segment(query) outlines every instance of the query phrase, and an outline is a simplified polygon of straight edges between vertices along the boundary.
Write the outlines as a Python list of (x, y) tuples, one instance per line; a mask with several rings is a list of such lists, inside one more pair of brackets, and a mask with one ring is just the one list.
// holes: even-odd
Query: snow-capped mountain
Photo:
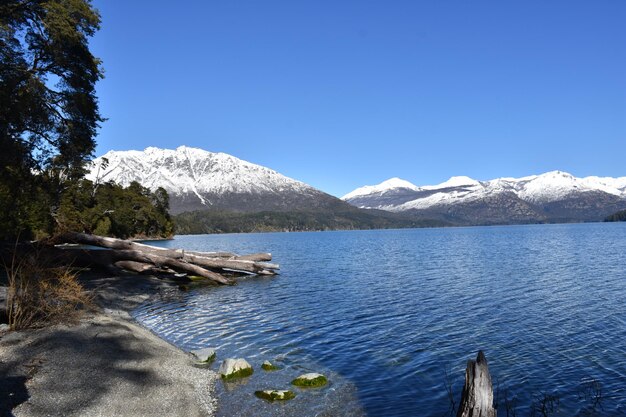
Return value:
[[(614, 178), (591, 177), (577, 178), (565, 172), (556, 171), (520, 178), (500, 178), (488, 181), (478, 181), (468, 177), (457, 176), (437, 185), (418, 186), (396, 177), (377, 185), (359, 188), (339, 199), (263, 166), (253, 164), (224, 153), (214, 153), (199, 149), (182, 146), (174, 150), (150, 147), (142, 151), (111, 151), (93, 161), (89, 168), (88, 179), (100, 182), (112, 181), (125, 186), (134, 181), (153, 190), (162, 187), (168, 191), (172, 214), (198, 210), (218, 210), (243, 212), (278, 211), (323, 213), (324, 225), (341, 213), (350, 217), (350, 227), (363, 227), (365, 217), (369, 225), (387, 224), (391, 227), (428, 219), (446, 224), (483, 224), (601, 220), (606, 216), (626, 208), (626, 177)], [(354, 207), (384, 210), (392, 213), (359, 211)]]
[(626, 178), (592, 177), (578, 178), (562, 171), (554, 171), (543, 174), (519, 178), (500, 178), (488, 181), (478, 181), (468, 177), (453, 177), (441, 184), (419, 187), (409, 182), (396, 178), (386, 181), (378, 185), (361, 187), (345, 195), (342, 199), (358, 207), (365, 208), (373, 208), (395, 212), (410, 212), (465, 223), (501, 223), (547, 221), (578, 221), (599, 220), (616, 211), (626, 207)]
[(196, 148), (181, 146), (174, 150), (149, 147), (142, 151), (111, 151), (93, 161), (89, 167), (88, 180), (104, 182), (111, 181), (126, 186), (134, 181), (153, 190), (162, 187), (168, 191), (172, 213), (195, 210), (214, 209), (239, 211), (290, 210), (322, 208), (342, 203), (335, 198), (299, 181), (287, 177), (268, 168), (250, 163), (224, 153), (215, 153)]
[(415, 191), (419, 191), (419, 187), (416, 186), (409, 182), (396, 177), (385, 181), (377, 185), (369, 186), (365, 186), (357, 189), (349, 193), (342, 197), (342, 200), (350, 200), (350, 199), (365, 195), (370, 195), (378, 193), (383, 193), (387, 192), (391, 190), (401, 190), (403, 189)]

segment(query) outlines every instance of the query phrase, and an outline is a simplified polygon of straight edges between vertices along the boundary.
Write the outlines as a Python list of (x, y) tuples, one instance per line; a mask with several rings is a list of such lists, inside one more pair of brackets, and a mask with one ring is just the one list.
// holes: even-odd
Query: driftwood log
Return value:
[(164, 267), (160, 268), (153, 265), (148, 264), (134, 261), (116, 261), (113, 265), (121, 269), (134, 272), (141, 274), (155, 275), (164, 274), (175, 274), (176, 272), (170, 268)]
[(482, 350), (478, 352), (477, 360), (469, 360), (467, 364), (464, 387), (462, 393), (461, 402), (458, 410), (457, 417), (496, 417), (496, 411), (493, 406), (493, 387), (487, 361)]
[(259, 253), (240, 256), (230, 252), (207, 252), (189, 251), (181, 249), (173, 249), (163, 248), (126, 240), (95, 235), (73, 232), (69, 232), (63, 234), (56, 238), (56, 243), (77, 243), (113, 249), (126, 250), (133, 250), (150, 252), (154, 252), (160, 255), (179, 259), (183, 257), (185, 254), (212, 258), (220, 258), (237, 260), (258, 261), (272, 261), (272, 256), (268, 253)]
[(262, 253), (240, 256), (236, 254), (227, 252), (202, 252), (163, 248), (125, 240), (80, 233), (66, 233), (56, 238), (55, 243), (69, 243), (101, 247), (109, 250), (65, 247), (56, 251), (57, 256), (82, 265), (89, 264), (107, 268), (119, 268), (138, 273), (167, 274), (184, 273), (205, 278), (210, 282), (223, 285), (232, 285), (236, 282), (230, 277), (224, 276), (236, 273), (271, 275), (275, 274), (280, 265), (264, 262), (271, 260), (271, 253)]

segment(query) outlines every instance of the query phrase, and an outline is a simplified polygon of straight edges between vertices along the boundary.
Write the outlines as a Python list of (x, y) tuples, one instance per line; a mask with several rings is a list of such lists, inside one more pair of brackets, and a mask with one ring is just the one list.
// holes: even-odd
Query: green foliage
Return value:
[(356, 209), (345, 211), (316, 211), (264, 212), (246, 213), (219, 211), (199, 211), (183, 213), (175, 216), (176, 234), (233, 233), (284, 231), (313, 231), (400, 228), (435, 227), (445, 226), (446, 223), (433, 220), (421, 220), (385, 212)]
[(61, 231), (77, 231), (122, 238), (169, 237), (173, 236), (173, 223), (168, 212), (169, 208), (167, 193), (162, 187), (153, 193), (148, 189), (133, 181), (127, 188), (111, 183), (105, 183), (97, 186), (89, 180), (80, 180), (74, 184), (63, 193), (57, 215), (57, 220)]
[(50, 232), (52, 228), (51, 211), (58, 203), (62, 192), (68, 184), (82, 177), (84, 164), (92, 155), (95, 145), (96, 130), (102, 119), (95, 94), (95, 84), (102, 76), (100, 61), (91, 54), (88, 48), (88, 40), (100, 26), (100, 16), (87, 0), (3, 0), (0, 6), (0, 239), (35, 237), (35, 229)]
[(626, 210), (622, 210), (609, 216), (604, 219), (605, 222), (613, 222), (626, 221)]

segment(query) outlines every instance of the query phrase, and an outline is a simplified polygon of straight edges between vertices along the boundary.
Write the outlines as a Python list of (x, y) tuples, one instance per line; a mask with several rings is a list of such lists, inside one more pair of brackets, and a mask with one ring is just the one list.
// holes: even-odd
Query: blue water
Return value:
[[(163, 337), (185, 349), (216, 346), (220, 357), (245, 357), (258, 368), (254, 376), (240, 385), (220, 388), (230, 405), (220, 405), (220, 415), (290, 415), (293, 407), (305, 407), (310, 415), (429, 416), (451, 415), (446, 386), (448, 380), (458, 403), (467, 361), (483, 348), (498, 392), (499, 416), (506, 416), (505, 397), (519, 416), (529, 416), (547, 395), (553, 396), (554, 416), (626, 416), (626, 224), (587, 224), (332, 232), (181, 236), (162, 245), (205, 251), (270, 252), (281, 266), (280, 276), (244, 278), (236, 287), (200, 287), (166, 294), (136, 311), (136, 317)], [(331, 384), (325, 389), (299, 392), (292, 405), (267, 404), (251, 395), (254, 389), (287, 387), (291, 378), (304, 371), (321, 371), (331, 376)], [(283, 371), (267, 376), (258, 367), (265, 358), (283, 365)]]

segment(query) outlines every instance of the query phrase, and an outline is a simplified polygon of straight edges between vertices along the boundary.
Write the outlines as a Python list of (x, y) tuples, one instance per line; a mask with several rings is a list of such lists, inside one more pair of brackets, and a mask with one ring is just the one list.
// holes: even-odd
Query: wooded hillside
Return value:
[(604, 222), (611, 222), (626, 221), (626, 210), (622, 210), (609, 216), (605, 218)]
[(339, 211), (295, 211), (277, 212), (269, 211), (250, 213), (219, 211), (198, 211), (183, 213), (174, 217), (177, 234), (230, 233), (264, 232), (277, 231), (310, 231), (333, 230), (379, 229), (400, 228), (439, 227), (449, 225), (442, 221), (417, 219), (392, 213), (373, 210), (354, 209)]

